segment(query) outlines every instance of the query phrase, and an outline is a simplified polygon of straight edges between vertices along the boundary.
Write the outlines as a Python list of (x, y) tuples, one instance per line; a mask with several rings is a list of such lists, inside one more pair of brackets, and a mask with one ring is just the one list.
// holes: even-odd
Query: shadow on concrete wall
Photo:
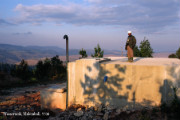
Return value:
[[(101, 72), (99, 72), (99, 77), (95, 79), (93, 79), (87, 75), (85, 73), (85, 82), (82, 82), (81, 80), (81, 85), (84, 90), (83, 96), (87, 96), (84, 102), (86, 105), (88, 102), (92, 102), (95, 104), (99, 102), (104, 104), (107, 105), (117, 106), (123, 108), (129, 108), (129, 109), (137, 107), (135, 106), (141, 107), (139, 106), (143, 107), (147, 105), (151, 107), (152, 101), (144, 99), (143, 102), (139, 103), (136, 102), (136, 94), (135, 89), (132, 93), (128, 91), (132, 91), (132, 84), (128, 84), (126, 87), (122, 86), (122, 82), (126, 79), (123, 77), (119, 75), (121, 74), (125, 74), (126, 72), (126, 66), (116, 65), (115, 64), (115, 69), (118, 71), (117, 74), (116, 74), (112, 76), (111, 71), (112, 71), (111, 69), (109, 70), (103, 68), (101, 64), (99, 66), (99, 63), (97, 63), (93, 65), (95, 66), (94, 67)], [(109, 76), (106, 82), (104, 82), (104, 77), (109, 74), (111, 74), (110, 78)], [(87, 67), (87, 69), (90, 73), (92, 70), (92, 68), (91, 67)], [(131, 93), (132, 95), (130, 96), (133, 96), (131, 100), (128, 99), (130, 95)], [(123, 91), (123, 93), (120, 92)]]
[[(119, 89), (119, 91), (122, 90), (121, 82), (125, 79), (123, 78), (117, 74), (113, 76), (107, 78), (107, 80), (105, 83), (104, 78), (105, 76), (110, 73), (110, 70), (106, 70), (101, 67), (101, 64), (99, 67), (99, 63), (94, 64), (94, 66), (96, 69), (100, 70), (100, 73), (98, 78), (94, 79), (85, 74), (85, 83), (81, 82), (81, 86), (83, 87), (84, 91), (83, 95), (88, 96), (85, 101), (85, 103), (89, 102), (90, 101), (96, 103), (94, 102), (99, 101), (105, 104), (116, 103), (113, 101), (115, 97), (117, 97), (125, 100), (126, 102), (128, 94), (127, 92), (127, 94), (123, 96), (119, 96), (118, 93), (118, 91), (115, 91), (112, 86), (113, 86)], [(122, 67), (119, 65), (117, 65), (116, 68), (119, 72), (125, 73), (126, 69), (126, 67)], [(90, 73), (92, 69), (91, 67), (87, 67), (87, 68)], [(130, 89), (131, 89), (130, 85), (129, 88)]]
[(168, 68), (168, 73), (167, 74), (173, 78), (174, 80), (175, 78), (175, 81), (173, 85), (173, 86), (177, 87), (180, 86), (180, 67), (177, 63), (176, 65), (174, 62), (172, 66)]
[(159, 92), (161, 93), (161, 104), (166, 103), (168, 104), (172, 101), (173, 97), (173, 93), (174, 95), (172, 88), (173, 88), (173, 84), (172, 81), (165, 79), (167, 80), (164, 80), (163, 84), (160, 88)]
[[(179, 85), (180, 87), (180, 68), (178, 64), (174, 64), (174, 62), (171, 67), (167, 67), (167, 76), (168, 76), (173, 80), (165, 79), (163, 83), (164, 84), (160, 87), (160, 91), (158, 92), (160, 92), (162, 96), (161, 100), (161, 104), (168, 103), (166, 104), (170, 104), (173, 100), (175, 96), (173, 95), (177, 95), (177, 98), (178, 96), (180, 100)], [(176, 91), (173, 91), (173, 89), (177, 89), (178, 90), (177, 93), (173, 93)]]

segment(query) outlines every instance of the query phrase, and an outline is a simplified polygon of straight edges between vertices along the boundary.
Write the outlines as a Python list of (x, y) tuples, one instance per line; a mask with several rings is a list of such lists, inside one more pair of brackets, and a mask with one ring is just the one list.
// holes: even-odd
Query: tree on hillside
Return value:
[(93, 57), (103, 58), (101, 57), (103, 57), (104, 51), (102, 50), (101, 49), (100, 45), (98, 43), (97, 47), (94, 48), (94, 54), (90, 55)]
[(88, 56), (86, 52), (87, 51), (82, 48), (79, 52), (79, 54), (80, 54), (82, 58), (86, 58)]
[(170, 58), (177, 58), (176, 54), (171, 54), (167, 57)]
[(176, 56), (180, 59), (180, 46), (179, 48), (176, 52)]
[(16, 76), (22, 79), (22, 80), (26, 80), (30, 79), (30, 78), (32, 75), (32, 70), (31, 72), (27, 63), (23, 58), (18, 66), (17, 64), (16, 71)]
[(63, 62), (58, 58), (60, 57), (56, 55), (55, 57), (51, 58), (52, 59), (47, 58), (43, 61), (41, 61), (41, 60), (37, 63), (35, 73), (36, 77), (40, 80), (44, 80), (43, 81), (45, 80), (54, 79), (58, 78), (63, 77), (66, 72), (66, 68), (63, 66)]
[(148, 39), (145, 40), (144, 38), (143, 42), (142, 40), (139, 47), (140, 49), (141, 57), (154, 57), (152, 56), (153, 52), (153, 48), (152, 50), (149, 40), (148, 42)]
[(50, 76), (51, 70), (51, 62), (49, 58), (47, 58), (43, 61), (40, 60), (40, 62), (39, 60), (36, 66), (36, 72), (35, 73), (37, 78), (40, 80), (45, 79), (43, 80), (48, 80), (49, 79), (51, 75)]
[(51, 76), (55, 78), (56, 77), (57, 78), (58, 77), (62, 77), (62, 73), (63, 75), (66, 71), (64, 65), (63, 67), (63, 62), (60, 60), (58, 55), (54, 56), (56, 57), (51, 58), (52, 71), (50, 72), (52, 72), (51, 75)]
[(136, 57), (141, 57), (141, 53), (137, 45), (136, 45), (133, 50), (135, 58)]
[(44, 64), (42, 60), (38, 61), (38, 62), (36, 66), (35, 74), (36, 78), (40, 80), (45, 77), (45, 75)]

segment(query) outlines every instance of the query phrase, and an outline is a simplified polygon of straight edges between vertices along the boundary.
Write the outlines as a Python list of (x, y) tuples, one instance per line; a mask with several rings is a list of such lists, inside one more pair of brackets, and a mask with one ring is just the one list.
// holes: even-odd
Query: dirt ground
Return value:
[(47, 85), (41, 85), (29, 87), (19, 88), (4, 91), (3, 90), (4, 94), (0, 96), (0, 120), (41, 120), (45, 119), (50, 120), (179, 120), (177, 116), (175, 115), (178, 115), (171, 112), (163, 112), (161, 107), (152, 108), (152, 109), (146, 108), (140, 109), (142, 110), (128, 110), (124, 111), (120, 109), (120, 110), (114, 108), (110, 109), (106, 106), (101, 105), (100, 110), (97, 106), (93, 107), (89, 107), (80, 105), (74, 105), (65, 110), (66, 111), (57, 110), (54, 112), (47, 109), (41, 109), (40, 94), (40, 90), (42, 90), (49, 87), (58, 84), (51, 84)]

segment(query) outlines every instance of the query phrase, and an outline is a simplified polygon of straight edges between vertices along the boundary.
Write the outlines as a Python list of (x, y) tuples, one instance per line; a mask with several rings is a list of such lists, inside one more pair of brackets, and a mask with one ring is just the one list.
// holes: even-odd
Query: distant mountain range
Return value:
[[(48, 57), (52, 57), (56, 55), (59, 55), (62, 60), (65, 60), (66, 51), (65, 49), (54, 46), (21, 46), (6, 44), (0, 44), (0, 62), (7, 63), (16, 63), (20, 62), (22, 59), (29, 60), (34, 60), (36, 61), (42, 58)], [(121, 51), (115, 50), (104, 50), (104, 56), (119, 56), (122, 54)], [(69, 53), (71, 57), (70, 56), (71, 61), (72, 61), (79, 58), (79, 50), (81, 49), (70, 49)], [(160, 53), (154, 53), (153, 56), (154, 57), (158, 58), (156, 57), (166, 58), (172, 53), (176, 53), (174, 52), (158, 52)], [(94, 50), (86, 49), (86, 51), (89, 57), (90, 56), (94, 53)], [(126, 51), (123, 51), (123, 56), (126, 56)]]
[[(56, 55), (63, 56), (67, 55), (66, 54), (66, 50), (55, 46), (25, 46), (27, 47), (14, 45), (4, 44), (0, 44), (0, 62), (7, 63), (16, 63), (22, 60), (23, 59), (27, 60), (30, 59), (38, 59), (48, 57), (52, 57)], [(104, 54), (106, 55), (109, 54), (116, 55), (120, 55), (121, 53), (120, 51), (116, 50), (104, 50)], [(80, 49), (70, 49), (69, 54), (72, 55), (78, 55)], [(88, 55), (90, 56), (94, 51), (92, 50), (86, 50)]]

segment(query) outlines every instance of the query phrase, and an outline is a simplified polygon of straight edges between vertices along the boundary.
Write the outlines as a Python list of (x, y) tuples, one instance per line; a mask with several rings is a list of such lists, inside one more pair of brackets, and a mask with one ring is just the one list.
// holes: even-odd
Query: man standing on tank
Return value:
[(133, 62), (133, 48), (135, 47), (136, 43), (136, 38), (133, 36), (131, 31), (128, 31), (128, 37), (126, 43), (125, 49), (127, 50), (128, 62)]

